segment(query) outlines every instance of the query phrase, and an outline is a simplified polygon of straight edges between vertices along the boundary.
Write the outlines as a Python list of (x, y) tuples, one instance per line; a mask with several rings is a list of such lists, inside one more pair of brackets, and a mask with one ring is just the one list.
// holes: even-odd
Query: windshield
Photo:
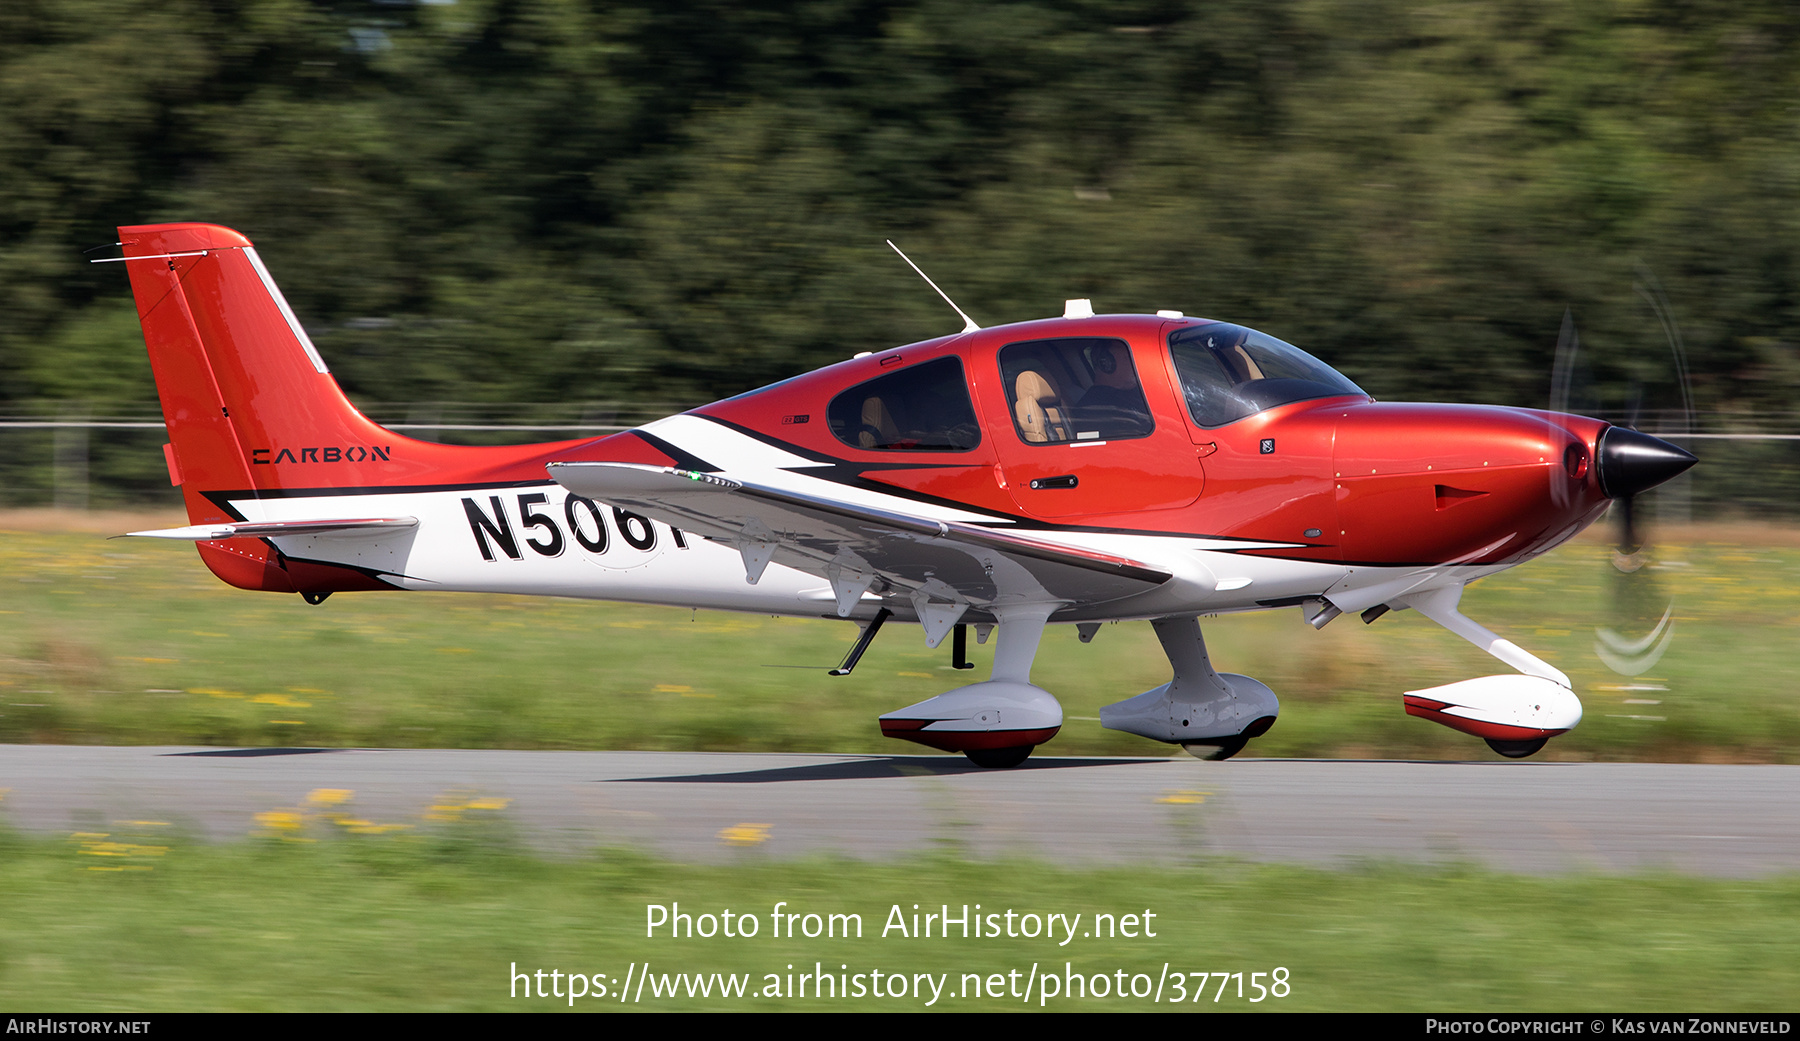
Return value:
[(1348, 395), (1368, 397), (1360, 388), (1324, 363), (1293, 346), (1255, 330), (1224, 323), (1213, 323), (1178, 330), (1170, 336), (1170, 346), (1190, 414), (1201, 427), (1219, 427), (1280, 404), (1317, 398)]

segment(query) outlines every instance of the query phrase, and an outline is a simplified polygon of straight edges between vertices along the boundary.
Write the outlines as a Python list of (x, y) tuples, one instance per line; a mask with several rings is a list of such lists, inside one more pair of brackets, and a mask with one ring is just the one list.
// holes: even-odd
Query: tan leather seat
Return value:
[(899, 440), (898, 430), (889, 412), (880, 397), (869, 397), (863, 401), (861, 413), (861, 427), (857, 436), (860, 446), (866, 449), (873, 449), (880, 445), (893, 445)]
[(1034, 370), (1020, 372), (1015, 381), (1015, 414), (1017, 425), (1024, 439), (1031, 443), (1043, 443), (1069, 440), (1069, 436), (1062, 414), (1062, 403), (1054, 383), (1045, 375)]

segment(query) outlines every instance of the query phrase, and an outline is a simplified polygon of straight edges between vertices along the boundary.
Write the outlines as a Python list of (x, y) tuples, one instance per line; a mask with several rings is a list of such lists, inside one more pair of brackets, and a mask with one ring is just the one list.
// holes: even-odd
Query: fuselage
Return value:
[[(1101, 316), (1014, 324), (879, 351), (601, 440), (493, 449), (478, 481), (333, 488), (310, 478), (329, 469), (321, 453), (291, 455), (257, 474), (292, 489), (226, 496), (231, 512), (255, 521), (350, 515), (417, 516), (419, 528), (401, 535), (278, 538), (290, 576), (316, 564), (316, 588), (412, 588), (545, 594), (835, 618), (831, 588), (817, 576), (775, 565), (756, 585), (747, 584), (738, 551), (572, 494), (544, 476), (550, 462), (623, 461), (714, 471), (918, 516), (1008, 529), (1156, 564), (1176, 577), (1157, 590), (1105, 604), (1070, 606), (1056, 622), (1268, 609), (1328, 598), (1347, 611), (1384, 602), (1394, 591), (1478, 577), (1540, 555), (1592, 522), (1607, 505), (1592, 462), (1606, 424), (1580, 417), (1496, 407), (1375, 402), (1348, 380), (1280, 341), (1204, 318)], [(391, 462), (456, 450), (390, 436), (381, 447)], [(332, 564), (354, 569), (365, 581), (333, 576)], [(856, 614), (865, 618), (879, 602), (872, 593)]]

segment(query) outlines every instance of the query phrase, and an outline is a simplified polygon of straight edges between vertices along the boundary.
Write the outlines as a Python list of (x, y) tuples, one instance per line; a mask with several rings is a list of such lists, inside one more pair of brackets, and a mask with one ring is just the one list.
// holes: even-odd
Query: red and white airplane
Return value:
[(1169, 683), (1102, 708), (1103, 725), (1224, 759), (1273, 725), (1279, 701), (1264, 683), (1212, 669), (1197, 617), (1296, 606), (1316, 628), (1347, 612), (1369, 620), (1409, 606), (1517, 670), (1404, 694), (1407, 712), (1485, 739), (1500, 755), (1523, 757), (1577, 724), (1583, 710), (1565, 674), (1457, 611), (1464, 584), (1543, 554), (1593, 522), (1609, 504), (1680, 474), (1695, 458), (1671, 444), (1590, 418), (1512, 408), (1377, 402), (1329, 366), (1284, 342), (1241, 326), (1179, 314), (1094, 316), (1086, 301), (1070, 301), (1063, 317), (963, 332), (865, 355), (606, 438), (503, 447), (460, 447), (410, 440), (370, 422), (347, 400), (247, 238), (218, 225), (170, 224), (119, 229), (171, 443), (164, 448), (172, 482), (182, 487), (192, 526), (135, 535), (192, 540), (215, 575), (240, 588), (300, 594), (313, 604), (339, 591), (413, 589), (539, 594), (855, 620), (863, 633), (839, 673), (848, 671), (885, 620), (919, 622), (931, 647), (952, 636), (957, 665), (966, 666), (966, 627), (998, 637), (991, 677), (881, 716), (884, 734), (967, 755), (982, 766), (1014, 766), (1060, 730), (1062, 707), (1030, 674), (1046, 623), (1075, 623), (1085, 641), (1106, 620), (1149, 619), (1173, 666)]

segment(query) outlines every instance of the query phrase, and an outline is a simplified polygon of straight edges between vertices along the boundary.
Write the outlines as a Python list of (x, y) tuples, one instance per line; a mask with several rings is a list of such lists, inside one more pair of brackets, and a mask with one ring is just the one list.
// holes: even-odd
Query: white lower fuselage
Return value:
[[(337, 516), (418, 518), (418, 526), (400, 531), (277, 537), (270, 540), (291, 558), (350, 566), (402, 589), (544, 595), (807, 617), (837, 617), (832, 587), (821, 578), (774, 562), (753, 585), (746, 581), (744, 562), (738, 550), (599, 503), (594, 506), (547, 480), (543, 485), (237, 499), (230, 504), (249, 521), (275, 521)], [(1054, 622), (1118, 620), (1262, 610), (1328, 596), (1339, 603), (1384, 602), (1403, 593), (1461, 583), (1502, 569), (1498, 566), (1366, 567), (1246, 555), (1259, 544), (1199, 537), (1036, 529), (1032, 537), (1121, 555), (1169, 570), (1175, 577), (1160, 587), (1112, 602), (1062, 610)], [(894, 496), (888, 508), (947, 519), (978, 520), (1003, 531), (1010, 518), (944, 510)], [(852, 617), (865, 618), (885, 604), (899, 620), (916, 620), (907, 597), (866, 595)], [(967, 621), (991, 620), (980, 604), (974, 604)], [(787, 473), (790, 483), (804, 485), (813, 479)]]

